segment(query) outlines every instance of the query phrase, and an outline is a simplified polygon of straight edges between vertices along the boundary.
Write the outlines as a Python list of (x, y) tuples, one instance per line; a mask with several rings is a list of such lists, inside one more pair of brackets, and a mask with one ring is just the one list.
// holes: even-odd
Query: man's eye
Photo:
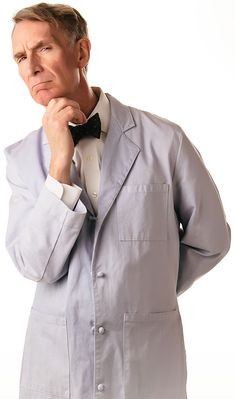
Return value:
[(21, 56), (23, 57), (18, 58), (17, 62), (18, 64), (25, 60), (26, 58), (26, 56)]
[(46, 47), (42, 47), (41, 50), (42, 51), (46, 51), (50, 49), (50, 47), (48, 46), (44, 46)]

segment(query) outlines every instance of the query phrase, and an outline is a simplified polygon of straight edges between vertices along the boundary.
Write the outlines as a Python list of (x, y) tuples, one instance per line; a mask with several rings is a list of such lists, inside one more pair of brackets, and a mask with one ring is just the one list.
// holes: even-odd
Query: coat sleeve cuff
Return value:
[(77, 203), (80, 197), (82, 190), (80, 187), (74, 184), (70, 185), (63, 183), (61, 183), (50, 175), (49, 173), (48, 175), (45, 184), (49, 191), (53, 193), (61, 200), (72, 210), (73, 210)]

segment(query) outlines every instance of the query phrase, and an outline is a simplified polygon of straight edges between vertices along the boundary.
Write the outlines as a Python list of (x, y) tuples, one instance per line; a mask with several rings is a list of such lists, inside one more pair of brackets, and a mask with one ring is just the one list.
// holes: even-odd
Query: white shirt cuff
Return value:
[(70, 185), (63, 183), (61, 183), (50, 175), (49, 173), (48, 175), (45, 184), (49, 191), (53, 193), (60, 199), (72, 210), (73, 210), (80, 197), (82, 190), (80, 187), (74, 184)]

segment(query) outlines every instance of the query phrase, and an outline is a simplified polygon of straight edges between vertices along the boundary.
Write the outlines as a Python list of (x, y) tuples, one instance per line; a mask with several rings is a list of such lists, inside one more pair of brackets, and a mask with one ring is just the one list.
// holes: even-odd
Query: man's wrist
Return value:
[(55, 179), (61, 183), (65, 184), (72, 185), (71, 179), (70, 177), (70, 173), (64, 170), (59, 170), (55, 168), (51, 167), (50, 166), (49, 174)]

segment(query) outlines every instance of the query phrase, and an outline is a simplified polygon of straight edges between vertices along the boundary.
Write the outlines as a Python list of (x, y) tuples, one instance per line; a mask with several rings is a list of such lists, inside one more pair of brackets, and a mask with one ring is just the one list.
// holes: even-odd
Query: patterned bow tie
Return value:
[(98, 138), (100, 138), (101, 130), (101, 123), (98, 112), (94, 115), (90, 118), (88, 120), (85, 124), (73, 126), (69, 125), (69, 128), (73, 138), (74, 143), (74, 147), (78, 143), (80, 139), (85, 138), (91, 136)]

